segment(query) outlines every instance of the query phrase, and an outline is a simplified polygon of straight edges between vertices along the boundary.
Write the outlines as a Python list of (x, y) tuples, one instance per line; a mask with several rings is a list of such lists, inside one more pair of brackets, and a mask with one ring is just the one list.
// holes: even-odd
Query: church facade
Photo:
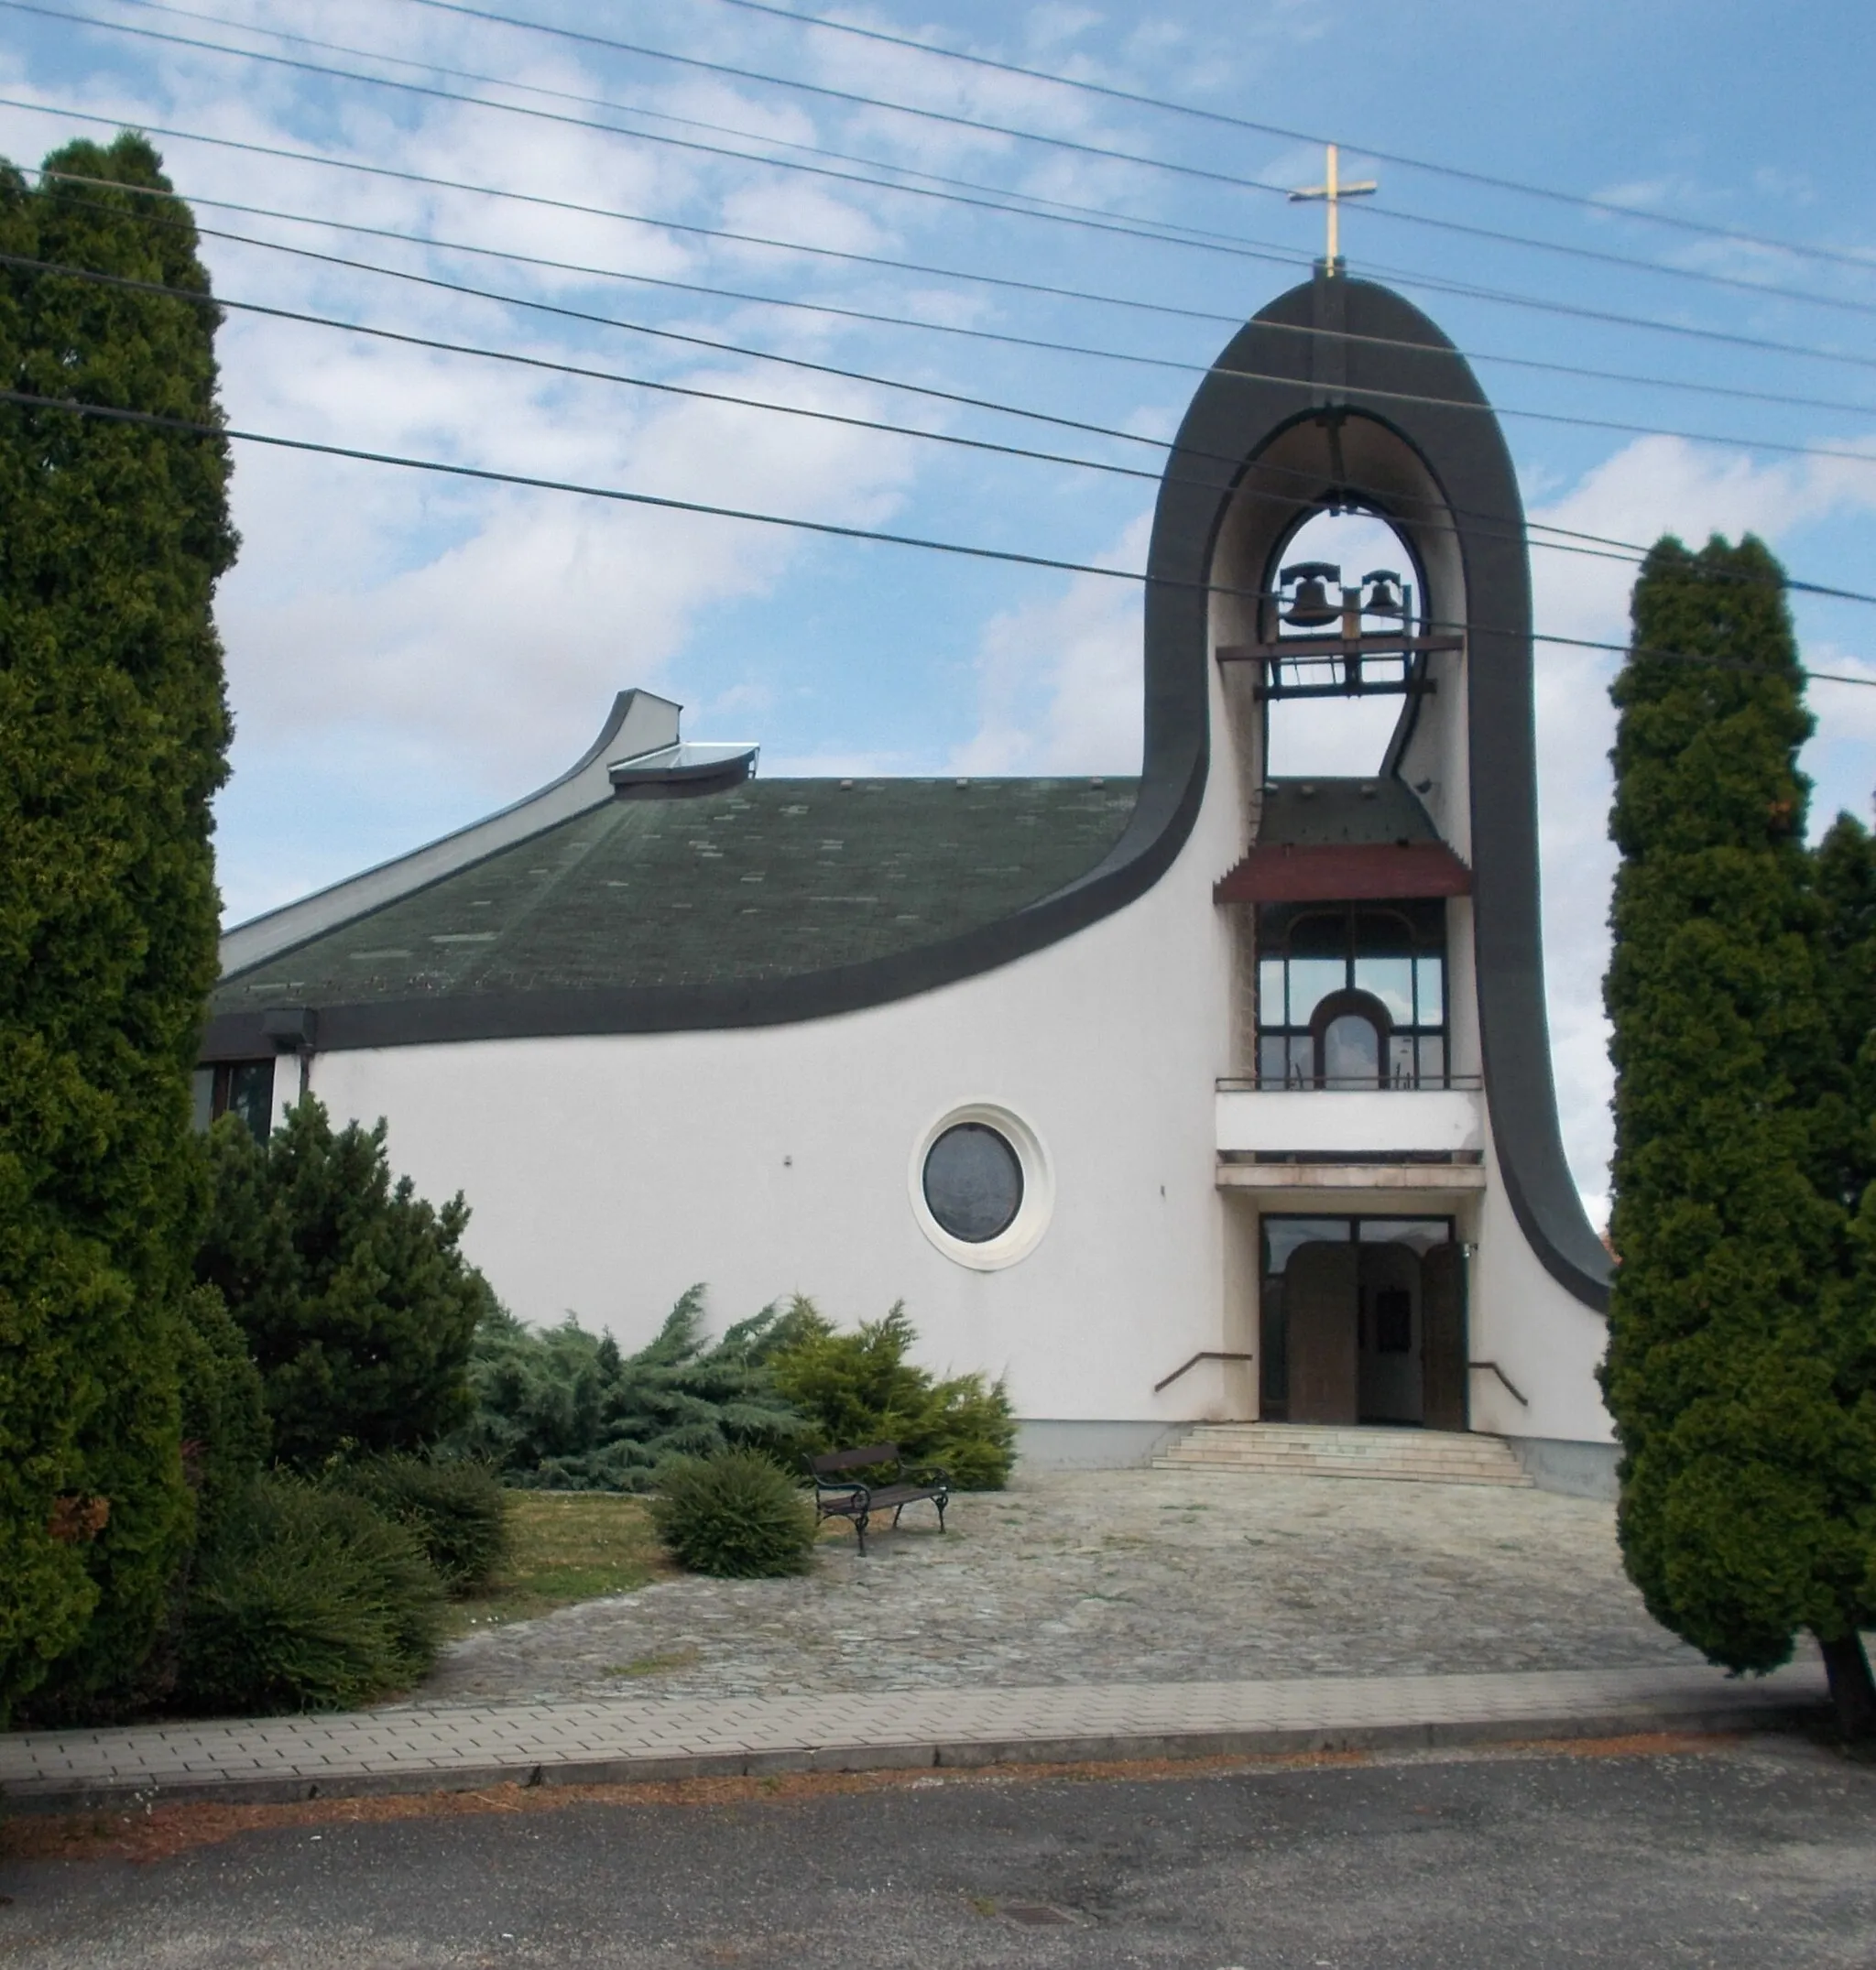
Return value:
[[(690, 743), (668, 701), (627, 691), (580, 763), (539, 794), (453, 836), (228, 932), (197, 1086), (202, 1114), (234, 1107), (262, 1129), (307, 1089), (339, 1119), (388, 1117), (394, 1163), (431, 1197), (464, 1190), (475, 1211), (466, 1245), (515, 1312), (549, 1322), (571, 1310), (635, 1346), (696, 1279), (724, 1322), (798, 1289), (845, 1321), (906, 1301), (932, 1365), (1006, 1375), (1031, 1458), (1064, 1464), (1138, 1462), (1193, 1419), (1410, 1425), (1503, 1435), (1541, 1483), (1604, 1487), (1614, 1460), (1598, 1384), (1609, 1264), (1570, 1181), (1558, 1130), (1542, 983), (1529, 578), (1518, 489), (1497, 421), (1463, 358), (1418, 310), (1329, 262), (1246, 324), (1199, 386), (1160, 490), (1146, 588), (1144, 753), (1138, 778), (779, 780), (758, 774), (756, 747)], [(1285, 697), (1397, 699), (1386, 758), (1366, 776), (1280, 778), (1270, 765), (1270, 719)], [(1288, 556), (1315, 515), (1349, 508), (1385, 518), (1409, 565), (1361, 574)]]

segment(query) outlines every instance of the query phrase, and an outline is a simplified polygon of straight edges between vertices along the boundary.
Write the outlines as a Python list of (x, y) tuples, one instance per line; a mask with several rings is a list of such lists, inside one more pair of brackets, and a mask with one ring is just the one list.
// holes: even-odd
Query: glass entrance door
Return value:
[(1262, 1220), (1261, 1347), (1261, 1414), (1266, 1420), (1465, 1429), (1466, 1354), (1462, 1265), (1448, 1218), (1268, 1216)]

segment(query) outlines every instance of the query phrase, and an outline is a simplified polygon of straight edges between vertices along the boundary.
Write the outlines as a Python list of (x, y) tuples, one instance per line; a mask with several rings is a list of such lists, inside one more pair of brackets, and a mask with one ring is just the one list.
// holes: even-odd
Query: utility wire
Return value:
[[(1216, 365), (891, 313), (549, 257), (317, 214), (220, 199), (193, 192), (170, 192), (62, 171), (29, 167), (42, 180), (100, 187), (155, 199), (180, 198), (191, 206), (266, 218), (583, 277), (1027, 349), (1194, 375), (1206, 375)], [(1460, 349), (1467, 363), (1495, 364), (1638, 387), (1677, 390), (1788, 408), (1819, 409), (1865, 418), (1876, 417), (1876, 405), (1636, 374)], [(1312, 337), (1329, 334), (1351, 345), (1423, 351), (1424, 343), (1285, 322), (1266, 322), (1267, 330)], [(1243, 318), (1208, 313), (1205, 320), (1241, 327)]]
[[(639, 506), (721, 518), (972, 559), (1120, 581), (1142, 588), (1151, 585), (1263, 600), (1259, 592), (1208, 582), (1191, 582), (1133, 570), (696, 501), (330, 443), (0, 387), (0, 403), (226, 441), (244, 442), (524, 488), (560, 492)], [(1751, 673), (1876, 689), (1876, 677), (1753, 665), (1728, 658), (1591, 639), (1532, 633), (1531, 641)], [(1470, 625), (1470, 635), (1490, 637), (1510, 633)], [(1467, 626), (1431, 625), (1442, 628)]]
[[(993, 399), (682, 331), (635, 321), (297, 245), (202, 227), (202, 234), (518, 308), (808, 371), (1165, 451), (1173, 445), (1139, 433)], [(1692, 431), (1565, 413), (1523, 409), (1414, 393), (1338, 385), (1348, 396), (1378, 402), (1412, 403), (1486, 416), (1513, 417), (1559, 425), (1813, 457), (1876, 467), (1876, 454), (1733, 435)], [(1215, 373), (1251, 381), (1295, 383), (1296, 377), (1223, 366)]]
[[(1162, 475), (1157, 471), (1004, 443), (952, 433), (591, 366), (510, 350), (461, 342), (228, 296), (221, 291), (213, 294), (0, 252), (0, 266), (196, 303), (201, 306), (340, 332), (411, 347), (516, 365), (547, 373), (792, 417), (1030, 461), (1070, 467), (1157, 484)], [(1598, 558), (1628, 560), (1609, 552)]]
[[(784, 250), (980, 282), (988, 285), (1200, 320), (1238, 320), (1149, 301), (943, 268), (688, 224), (554, 198), (446, 179), (307, 151), (259, 144), (145, 122), (136, 125), (152, 136), (560, 210), (660, 226), (669, 230), (780, 247)], [(1876, 370), (1876, 357), (1546, 300), (1476, 285), (1447, 282), (1407, 270), (1375, 265), (1372, 269), (1408, 288), (1782, 355)], [(123, 119), (60, 106), (0, 96), (0, 106), (115, 128), (126, 127)], [(1288, 249), (1265, 253), (1217, 245), (1206, 248), (1302, 269), (1312, 262)], [(1123, 235), (1167, 244), (1205, 245), (1120, 229)], [(654, 136), (602, 126), (616, 136), (666, 141)], [(1017, 207), (998, 207), (1020, 216), (1049, 217)], [(757, 158), (746, 161), (786, 166), (787, 160)], [(0, 0), (0, 6), (20, 6), (24, 0)]]
[[(1281, 265), (1306, 266), (1307, 256), (1286, 245), (1106, 214), (1096, 209), (1059, 201), (1009, 201), (1027, 195), (867, 158), (850, 160), (931, 180), (924, 184), (904, 183), (804, 162), (640, 130), (390, 79), (65, 12), (31, 4), (31, 0), (0, 0), (0, 7), (245, 60), (594, 131), (632, 141), (658, 144), (777, 169), (801, 171), (822, 178), (1157, 244)], [(1421, 289), (1740, 346), (1876, 366), (1876, 361), (1760, 338), (1662, 321), (1462, 284), (1376, 264), (1375, 270)], [(787, 142), (757, 135), (755, 141), (783, 144)]]
[[(482, 359), (507, 362), (565, 375), (823, 421), (1028, 460), (1158, 483), (1162, 473), (803, 407), (562, 363), (541, 357), (385, 329), (268, 304), (236, 300), (22, 256), (0, 255), (0, 262), (41, 273), (232, 309)], [(905, 382), (638, 324), (330, 254), (208, 228), (197, 228), (202, 234), (456, 293), (659, 337), (668, 337), (868, 385), (914, 393), (1047, 423), (1235, 467), (1240, 461), (1121, 430)], [(1517, 539), (1528, 547), (1634, 564), (1647, 558), (1649, 548), (1565, 529), (1545, 529), (1568, 536), (1559, 539), (1534, 539), (1530, 524), (1510, 534), (1499, 528), (1495, 517), (1395, 498), (1392, 505), (1423, 505), (1420, 520), (1441, 531), (1456, 531), (1455, 519), (1468, 517), (1495, 529), (1496, 538)], [(1790, 578), (1773, 585), (1833, 599), (1876, 604), (1876, 595)], [(1440, 397), (1408, 397), (1406, 393), (1370, 392), (1378, 396), (1491, 414), (1489, 406)], [(1264, 470), (1319, 489), (1320, 473), (1267, 463)], [(1253, 382), (1294, 382), (1292, 377), (1219, 366), (1215, 373)], [(1341, 490), (1370, 498), (1384, 511), (1389, 499), (1376, 489), (1350, 481)], [(1250, 490), (1249, 497), (1292, 506), (1299, 500), (1273, 492)], [(1749, 579), (1728, 572), (1719, 579)]]
[(745, 151), (524, 104), (495, 101), (464, 93), (40, 5), (30, 0), (0, 0), (5, 10), (173, 46), (603, 134), (884, 190), (1159, 244), (1230, 254), (1235, 257), (1305, 264), (1308, 256), (1289, 245), (1249, 241), (1108, 213), (1070, 201), (1047, 200), (999, 187), (918, 170), (913, 167), (791, 143), (789, 139), (621, 105), (609, 105), (616, 114), (645, 116), (864, 166), (867, 170), (898, 172), (898, 180), (877, 177), (791, 158)]
[[(409, 5), (710, 73), (804, 93), (862, 108), (879, 110), (1235, 189), (1290, 199), (1291, 188), (1275, 182), (808, 82), (754, 69), (463, 5), (454, 0), (408, 0)], [(1806, 290), (1446, 219), (1386, 203), (1363, 209), (1378, 219), (1740, 292), (1866, 315), (1876, 315), (1876, 303)], [(590, 108), (641, 114), (660, 114), (609, 100), (267, 27), (258, 27), (164, 0), (116, 0), (115, 4), (256, 35), (306, 48), (518, 92)], [(814, 155), (844, 157), (812, 146), (791, 146)], [(702, 125), (748, 137), (757, 133)]]
[[(810, 27), (912, 50), (920, 54), (1289, 141), (1321, 146), (1329, 140), (1320, 134), (1301, 131), (1189, 103), (948, 48), (882, 29), (806, 13), (761, 0), (719, 0), (721, 4)], [(1675, 215), (1364, 146), (1358, 154), (1380, 162), (1586, 211), (1786, 254), (1830, 262), (1869, 273), (1873, 263), (1868, 256), (1736, 230)]]

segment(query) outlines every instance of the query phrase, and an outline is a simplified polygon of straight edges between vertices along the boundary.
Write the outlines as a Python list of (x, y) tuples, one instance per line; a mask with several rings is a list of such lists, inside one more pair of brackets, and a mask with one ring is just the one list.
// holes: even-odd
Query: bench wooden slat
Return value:
[[(845, 1517), (854, 1524), (860, 1552), (865, 1553), (867, 1524), (876, 1512), (891, 1511), (895, 1528), (904, 1507), (916, 1502), (931, 1502), (936, 1507), (942, 1534), (950, 1494), (950, 1475), (941, 1468), (904, 1465), (899, 1445), (888, 1442), (807, 1458), (806, 1464), (816, 1488), (816, 1518)], [(897, 1480), (874, 1487), (865, 1481), (866, 1471), (889, 1464), (901, 1467)]]
[(856, 1449), (823, 1454), (811, 1459), (811, 1468), (817, 1475), (861, 1469), (883, 1464), (899, 1462), (900, 1455), (897, 1443), (886, 1442)]

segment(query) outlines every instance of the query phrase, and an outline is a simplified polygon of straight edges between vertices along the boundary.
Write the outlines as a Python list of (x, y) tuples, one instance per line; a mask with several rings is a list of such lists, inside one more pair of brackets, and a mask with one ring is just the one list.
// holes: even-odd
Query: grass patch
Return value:
[(700, 1651), (694, 1645), (649, 1654), (621, 1664), (607, 1665), (605, 1672), (610, 1676), (627, 1679), (643, 1679), (693, 1666), (699, 1660)]
[(451, 1604), (450, 1631), (536, 1617), (562, 1605), (631, 1592), (672, 1570), (657, 1540), (644, 1500), (630, 1496), (512, 1490), (506, 1493), (507, 1552), (494, 1578), (482, 1589)]

